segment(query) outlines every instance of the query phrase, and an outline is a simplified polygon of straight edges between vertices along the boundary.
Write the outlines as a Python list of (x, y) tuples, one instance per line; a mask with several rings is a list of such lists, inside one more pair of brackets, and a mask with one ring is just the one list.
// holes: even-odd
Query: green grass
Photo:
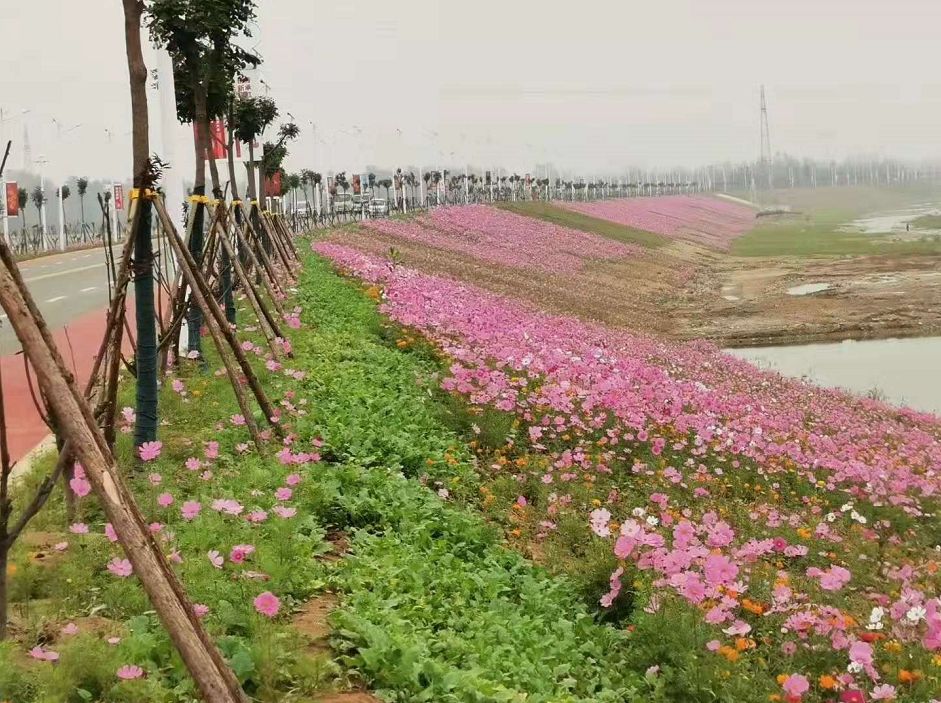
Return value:
[(852, 187), (782, 190), (761, 194), (761, 200), (764, 205), (790, 205), (798, 214), (762, 221), (752, 230), (732, 243), (731, 254), (741, 256), (805, 256), (941, 254), (941, 238), (933, 237), (913, 240), (899, 241), (892, 235), (873, 235), (840, 231), (849, 222), (864, 215), (938, 198), (941, 194), (938, 188), (925, 186), (909, 188), (877, 188), (860, 186)]
[(658, 234), (632, 228), (616, 223), (575, 212), (540, 201), (500, 203), (499, 208), (518, 214), (543, 220), (558, 225), (596, 234), (606, 238), (625, 243), (635, 244), (650, 248), (660, 247), (670, 240)]
[(931, 214), (921, 216), (911, 221), (911, 227), (918, 229), (930, 229), (934, 230), (941, 229), (941, 215)]

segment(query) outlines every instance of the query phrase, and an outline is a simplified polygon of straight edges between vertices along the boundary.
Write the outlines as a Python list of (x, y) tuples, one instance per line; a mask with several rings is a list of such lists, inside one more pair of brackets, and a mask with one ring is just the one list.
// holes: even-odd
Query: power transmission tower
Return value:
[(760, 92), (760, 146), (761, 150), (760, 161), (762, 168), (766, 171), (767, 177), (767, 185), (768, 189), (773, 189), (773, 165), (767, 109), (764, 86), (762, 84)]

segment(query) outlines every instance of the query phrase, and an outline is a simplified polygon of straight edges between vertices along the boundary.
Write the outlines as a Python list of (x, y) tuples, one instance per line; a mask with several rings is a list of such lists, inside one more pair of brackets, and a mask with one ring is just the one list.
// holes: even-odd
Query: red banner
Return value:
[(279, 197), (282, 193), (281, 174), (279, 170), (273, 177), (265, 177), (265, 197)]
[(352, 183), (353, 193), (357, 195), (361, 194), (362, 190), (362, 185), (361, 176), (358, 174), (354, 174)]
[(124, 196), (123, 185), (119, 184), (114, 184), (114, 194), (115, 210), (124, 210)]
[(6, 184), (5, 196), (6, 208), (6, 212), (9, 217), (15, 217), (19, 215), (19, 200), (18, 183), (9, 180)]
[(211, 151), (213, 159), (223, 159), (227, 158), (227, 136), (225, 126), (222, 119), (211, 120), (210, 127), (210, 131)]

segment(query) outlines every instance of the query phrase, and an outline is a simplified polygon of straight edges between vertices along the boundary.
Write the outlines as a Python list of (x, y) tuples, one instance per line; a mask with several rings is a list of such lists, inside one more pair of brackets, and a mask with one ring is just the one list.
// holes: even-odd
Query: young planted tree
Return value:
[(27, 225), (26, 220), (28, 197), (28, 193), (26, 188), (20, 187), (18, 190), (18, 197), (19, 209), (22, 221), (23, 231), (24, 236), (25, 238)]
[[(257, 56), (241, 48), (233, 40), (236, 36), (249, 36), (249, 25), (255, 18), (255, 0), (154, 0), (150, 6), (149, 28), (152, 39), (159, 45), (166, 47), (173, 62), (178, 117), (182, 122), (194, 124), (195, 169), (193, 195), (200, 199), (206, 192), (205, 173), (208, 160), (214, 196), (221, 199), (222, 191), (210, 140), (210, 119), (223, 116), (228, 109), (236, 73), (259, 62)], [(201, 263), (203, 254), (205, 205), (198, 199), (194, 204), (189, 249), (197, 263)], [(202, 312), (192, 303), (187, 311), (188, 345), (190, 350), (201, 354)], [(228, 265), (223, 268), (231, 275)]]
[(86, 177), (79, 177), (76, 182), (77, 191), (80, 201), (81, 218), (83, 241), (85, 237), (85, 230), (86, 224), (84, 206), (84, 198), (86, 194), (89, 181)]

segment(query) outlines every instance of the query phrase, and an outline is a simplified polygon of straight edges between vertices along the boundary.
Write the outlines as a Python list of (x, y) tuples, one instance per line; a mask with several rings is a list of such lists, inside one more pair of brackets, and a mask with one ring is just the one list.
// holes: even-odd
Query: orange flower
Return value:
[(733, 663), (737, 661), (740, 657), (740, 653), (735, 649), (726, 645), (724, 645), (719, 648), (718, 652), (729, 661)]
[(514, 537), (520, 537), (522, 531), (518, 528), (511, 530), (510, 534)]
[(737, 638), (735, 641), (735, 647), (739, 652), (749, 649), (756, 647), (754, 640), (743, 638)]
[(902, 646), (898, 641), (894, 640), (890, 640), (885, 643), (884, 646), (885, 649), (890, 652), (895, 653), (901, 652)]
[(764, 606), (747, 598), (742, 600), (742, 607), (746, 610), (754, 614), (759, 615), (763, 614), (764, 610)]
[(804, 539), (809, 539), (812, 533), (809, 528), (803, 527), (797, 530), (797, 535)]
[(905, 684), (913, 684), (920, 680), (923, 676), (922, 672), (917, 670), (913, 671), (902, 669), (900, 668), (898, 678), (899, 682)]
[(838, 682), (836, 678), (828, 674), (824, 674), (819, 677), (819, 685), (822, 689), (827, 690), (833, 690), (838, 686)]

